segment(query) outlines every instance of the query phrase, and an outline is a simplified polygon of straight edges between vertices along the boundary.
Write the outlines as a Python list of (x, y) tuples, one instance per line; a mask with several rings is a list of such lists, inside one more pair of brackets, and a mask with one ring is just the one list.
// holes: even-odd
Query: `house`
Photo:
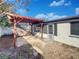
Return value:
[[(13, 14), (7, 14), (12, 18), (14, 19), (10, 19), (13, 23), (13, 20), (15, 20), (18, 22), (18, 21), (23, 22), (20, 24), (24, 23), (22, 24), (27, 23), (29, 23), (28, 27), (30, 24), (31, 28), (30, 26), (32, 32), (34, 33), (35, 31), (36, 36), (38, 36), (42, 38), (44, 39), (42, 40), (51, 41), (55, 41), (53, 40), (67, 44), (72, 46), (79, 47), (79, 16), (68, 17), (59, 19), (52, 20), (50, 21), (46, 21), (46, 22), (39, 19), (30, 18), (28, 17), (23, 17), (18, 15), (17, 14), (16, 19), (14, 17), (16, 16)], [(27, 26), (25, 26), (23, 24), (22, 28), (23, 26), (25, 27)], [(14, 26), (14, 28), (17, 28), (15, 26)], [(14, 30), (15, 31), (17, 30), (14, 29)], [(20, 21), (21, 20), (23, 21)], [(1, 32), (2, 34), (2, 31)]]
[[(45, 22), (44, 23), (44, 24), (48, 24), (44, 26), (43, 31), (43, 36), (44, 40), (53, 41), (53, 40), (67, 44), (72, 46), (79, 47), (79, 16), (76, 16), (72, 17), (68, 17), (60, 19), (53, 20)], [(40, 36), (40, 33), (37, 33), (37, 36)]]

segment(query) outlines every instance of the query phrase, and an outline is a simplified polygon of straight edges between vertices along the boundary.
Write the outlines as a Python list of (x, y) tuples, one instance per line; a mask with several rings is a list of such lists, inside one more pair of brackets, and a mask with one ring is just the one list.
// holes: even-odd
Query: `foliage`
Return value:
[(8, 12), (12, 12), (11, 7), (11, 5), (4, 2), (5, 3), (1, 3), (0, 6), (0, 14), (6, 12), (4, 13)]
[(0, 59), (9, 59), (11, 58), (7, 55), (2, 54), (1, 56), (0, 54)]
[(16, 12), (16, 10), (22, 7), (26, 9), (25, 11), (24, 9), (24, 13), (25, 13), (29, 11), (30, 10), (25, 7), (29, 4), (30, 0), (2, 0), (0, 1), (4, 1), (0, 3), (0, 16), (1, 20), (0, 18), (0, 26), (3, 27), (10, 26), (10, 24), (8, 22), (8, 18), (5, 16), (1, 17), (1, 15), (1, 14), (5, 13), (4, 14), (7, 12), (17, 13)]
[[(2, 4), (4, 4), (3, 5), (2, 9), (5, 9), (6, 12), (6, 10), (9, 12), (16, 13), (16, 9), (17, 10), (21, 8), (23, 8), (23, 12), (28, 12), (30, 10), (26, 7), (30, 2), (32, 0), (5, 0), (3, 1), (5, 2), (1, 4), (2, 7)], [(5, 7), (6, 5), (6, 9)], [(7, 9), (7, 8), (8, 8), (9, 9)], [(0, 10), (1, 10), (1, 9), (0, 8)], [(4, 11), (2, 11), (2, 12), (3, 12)]]
[(9, 27), (10, 25), (8, 21), (8, 19), (6, 15), (2, 17), (1, 16), (0, 22), (0, 26), (3, 27)]
[(26, 7), (30, 2), (32, 0), (0, 0), (1, 1), (0, 4), (0, 14), (4, 12), (6, 13), (7, 12), (16, 13), (16, 9), (17, 10), (21, 8), (23, 8), (23, 12), (28, 12), (30, 10)]

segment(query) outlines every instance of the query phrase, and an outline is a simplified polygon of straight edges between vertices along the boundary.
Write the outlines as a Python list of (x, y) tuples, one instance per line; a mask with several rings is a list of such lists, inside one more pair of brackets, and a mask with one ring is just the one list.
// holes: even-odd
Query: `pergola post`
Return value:
[(31, 35), (32, 33), (32, 23), (30, 23), (31, 29)]
[(43, 23), (41, 23), (41, 38), (43, 38)]
[(16, 20), (14, 18), (13, 29), (13, 45), (15, 49), (16, 47)]

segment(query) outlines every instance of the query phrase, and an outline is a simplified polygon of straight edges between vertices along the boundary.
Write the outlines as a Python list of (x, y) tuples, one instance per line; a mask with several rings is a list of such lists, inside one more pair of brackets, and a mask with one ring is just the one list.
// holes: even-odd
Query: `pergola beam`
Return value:
[[(16, 24), (21, 23), (19, 22), (25, 23), (29, 23), (31, 27), (31, 34), (32, 32), (32, 25), (36, 23), (40, 23), (44, 21), (43, 20), (30, 17), (21, 16), (16, 14), (6, 13), (9, 19), (9, 22), (10, 20), (13, 24), (13, 44), (14, 48), (18, 47), (16, 45), (16, 35), (17, 37), (16, 28)], [(41, 37), (43, 37), (43, 26), (41, 24), (41, 34), (42, 32)]]

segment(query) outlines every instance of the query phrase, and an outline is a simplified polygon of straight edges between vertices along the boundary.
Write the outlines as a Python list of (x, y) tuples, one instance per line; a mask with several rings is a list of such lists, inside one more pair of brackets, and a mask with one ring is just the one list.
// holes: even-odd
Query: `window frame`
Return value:
[(54, 36), (57, 36), (58, 31), (57, 33), (58, 28), (57, 23), (54, 23)]
[[(49, 24), (48, 27), (48, 32), (49, 34), (53, 34), (53, 24)], [(52, 26), (51, 31), (50, 30), (50, 26)]]
[[(76, 31), (76, 29), (71, 26), (75, 25), (74, 26), (74, 27), (78, 24), (74, 24), (77, 23), (79, 24), (79, 22), (71, 22), (70, 25), (70, 35), (75, 36), (79, 36), (78, 32), (77, 34)], [(73, 32), (74, 31), (76, 32)]]

